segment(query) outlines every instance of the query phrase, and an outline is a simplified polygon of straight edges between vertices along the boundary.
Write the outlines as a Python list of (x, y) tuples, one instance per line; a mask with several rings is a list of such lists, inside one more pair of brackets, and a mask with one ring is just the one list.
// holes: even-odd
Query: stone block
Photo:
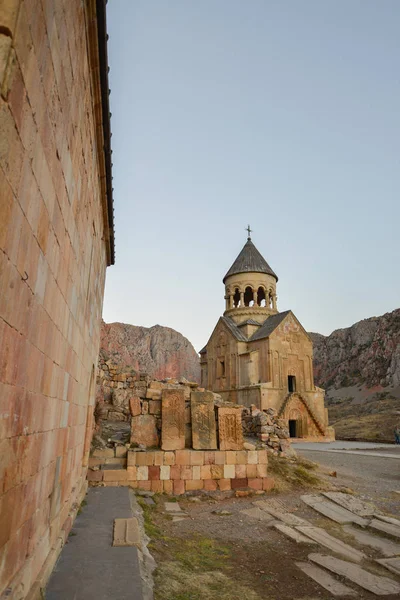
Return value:
[(127, 465), (128, 467), (133, 466), (137, 466), (137, 456), (143, 453), (132, 451), (133, 450), (128, 450), (127, 457)]
[(235, 465), (235, 472), (236, 478), (242, 479), (246, 478), (247, 473), (245, 464), (241, 464), (239, 465)]
[(204, 485), (204, 484), (203, 480), (198, 479), (200, 480), (186, 480), (185, 483), (185, 487), (186, 491), (192, 491), (199, 490), (203, 489)]
[(102, 481), (103, 479), (103, 474), (104, 472), (102, 470), (92, 471), (90, 468), (87, 473), (87, 480), (90, 481), (97, 481), (95, 482)]
[(211, 479), (211, 466), (213, 465), (205, 465), (200, 467), (201, 473), (201, 479)]
[(167, 466), (171, 466), (175, 465), (176, 458), (174, 452), (166, 452), (168, 451), (164, 452), (164, 465)]
[(126, 458), (127, 456), (127, 448), (124, 446), (117, 446), (115, 449), (115, 454), (117, 458)]
[(227, 451), (225, 454), (225, 463), (229, 465), (235, 465), (237, 464), (237, 460), (236, 451)]
[(130, 409), (131, 416), (133, 417), (137, 416), (141, 414), (141, 402), (139, 397), (131, 397), (129, 401)]
[(151, 480), (151, 491), (157, 493), (162, 493), (163, 491), (163, 481), (159, 480)]
[(169, 480), (170, 478), (170, 471), (171, 467), (169, 466), (161, 466), (160, 469), (160, 480)]
[(191, 392), (190, 400), (191, 404), (192, 442), (193, 449), (217, 449), (216, 426), (214, 404), (214, 400), (212, 392), (197, 392)]
[(192, 467), (188, 466), (181, 466), (181, 479), (184, 480), (192, 479), (193, 478)]
[(128, 466), (127, 468), (127, 472), (128, 474), (127, 479), (131, 481), (137, 480), (137, 470), (136, 466)]
[(275, 483), (273, 478), (269, 477), (265, 477), (267, 478), (263, 478), (263, 490), (266, 491), (270, 491), (275, 487)]
[(227, 479), (231, 479), (235, 478), (236, 474), (235, 473), (235, 465), (233, 464), (226, 464), (228, 465), (224, 465), (223, 469), (224, 477), (222, 478)]
[[(151, 491), (151, 483), (153, 483), (149, 480), (139, 480), (138, 478), (137, 484), (137, 488), (146, 491)], [(142, 468), (148, 468), (146, 467), (139, 467)]]
[(218, 465), (224, 465), (226, 460), (226, 455), (224, 451), (216, 451), (214, 455), (214, 463)]
[(218, 487), (217, 480), (209, 479), (205, 479), (204, 482), (204, 490), (209, 491), (216, 491)]
[(148, 476), (149, 480), (153, 481), (154, 480), (160, 480), (160, 466), (149, 466), (148, 469)]
[(204, 452), (199, 450), (194, 450), (190, 451), (190, 465), (196, 466), (200, 466), (204, 465)]
[(138, 482), (141, 481), (145, 481), (149, 479), (149, 473), (148, 471), (149, 467), (147, 466), (138, 466), (137, 469), (137, 478)]
[(142, 444), (148, 447), (157, 447), (159, 444), (159, 438), (156, 425), (156, 417), (152, 415), (140, 415), (131, 418), (131, 443), (138, 444)]
[(262, 479), (256, 478), (248, 478), (248, 487), (255, 490), (262, 490), (263, 488), (263, 484)]
[(129, 483), (129, 487), (133, 488), (131, 489), (136, 489), (138, 487), (137, 480), (129, 480), (128, 483)]
[(190, 459), (191, 451), (189, 450), (177, 450), (175, 453), (175, 464), (178, 465), (190, 465)]
[(141, 414), (144, 415), (148, 415), (149, 413), (149, 403), (147, 400), (143, 400), (141, 404)]
[(224, 475), (224, 466), (222, 465), (210, 465), (211, 474), (211, 478), (214, 479), (220, 479), (225, 478)]
[(162, 466), (164, 463), (164, 452), (160, 451), (155, 451), (154, 454), (154, 465), (157, 466)]
[(149, 389), (154, 390), (162, 390), (163, 386), (162, 382), (158, 381), (151, 381), (149, 384)]
[(193, 466), (192, 469), (192, 475), (193, 479), (197, 480), (201, 479), (201, 467), (199, 466)]
[(258, 452), (256, 451), (248, 451), (247, 455), (249, 456), (247, 458), (249, 466), (250, 465), (254, 465), (258, 464)]
[(183, 390), (173, 389), (164, 389), (162, 392), (162, 441), (161, 445), (163, 450), (179, 450), (185, 448), (185, 403)]
[(119, 518), (114, 520), (113, 546), (135, 546), (140, 548), (141, 542), (140, 531), (138, 521), (134, 516), (130, 518)]
[(255, 464), (249, 464), (246, 466), (246, 470), (247, 478), (256, 478), (257, 476), (257, 465)]
[(173, 493), (176, 495), (183, 495), (185, 492), (185, 482), (181, 480), (174, 480), (173, 483)]
[(159, 400), (150, 400), (149, 403), (149, 413), (153, 415), (161, 415), (161, 401)]
[(159, 390), (148, 388), (146, 392), (146, 399), (151, 400), (161, 400), (162, 396), (162, 392), (161, 389)]
[(267, 465), (265, 464), (258, 464), (257, 466), (256, 464), (257, 472), (257, 477), (262, 478), (266, 478), (267, 476)]
[(227, 491), (231, 490), (231, 479), (219, 479), (221, 480), (217, 480), (218, 487), (220, 491)]
[(100, 458), (110, 458), (115, 456), (115, 453), (113, 448), (105, 448), (103, 449), (95, 449), (92, 454), (93, 457)]
[(163, 489), (164, 493), (168, 494), (172, 494), (173, 492), (173, 481), (171, 480), (163, 480)]
[(248, 487), (248, 482), (247, 478), (236, 478), (230, 480), (232, 489), (238, 489)]
[(181, 477), (181, 466), (179, 465), (174, 465), (170, 467), (170, 476), (171, 480), (179, 480)]
[(204, 464), (207, 465), (211, 464), (215, 464), (215, 460), (216, 452), (212, 451), (205, 451), (204, 454)]
[(151, 457), (154, 461), (154, 454), (150, 453), (150, 458), (148, 455), (149, 453), (145, 452), (135, 452), (135, 464), (138, 466), (148, 466), (152, 465)]
[(119, 470), (104, 470), (103, 473), (103, 481), (123, 481), (128, 479), (128, 474), (127, 470), (121, 469), (117, 469)]
[(266, 450), (258, 450), (258, 464), (263, 464), (267, 465), (268, 463), (268, 455)]
[(243, 445), (242, 421), (241, 417), (242, 409), (234, 407), (218, 407), (219, 444), (220, 450), (243, 450)]

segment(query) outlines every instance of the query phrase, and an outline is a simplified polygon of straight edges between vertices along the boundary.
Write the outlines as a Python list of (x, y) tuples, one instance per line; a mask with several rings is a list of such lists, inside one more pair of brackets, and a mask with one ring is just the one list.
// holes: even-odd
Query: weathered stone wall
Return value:
[(90, 50), (87, 45), (97, 19), (89, 12), (94, 3), (77, 0), (4, 0), (0, 12), (0, 341), (0, 595), (15, 600), (26, 598), (34, 583), (49, 569), (66, 537), (85, 488), (95, 388), (95, 374), (99, 345), (99, 333), (107, 255), (108, 223), (100, 187), (99, 157), (95, 131), (102, 130), (100, 105), (94, 106), (93, 60), (97, 57), (97, 37)]

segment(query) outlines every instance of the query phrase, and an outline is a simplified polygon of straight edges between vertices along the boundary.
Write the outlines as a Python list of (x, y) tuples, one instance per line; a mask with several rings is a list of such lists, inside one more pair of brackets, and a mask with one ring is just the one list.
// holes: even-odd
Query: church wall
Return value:
[[(49, 572), (66, 538), (84, 493), (94, 400), (94, 378), (99, 346), (99, 334), (107, 256), (104, 238), (109, 236), (103, 220), (108, 217), (101, 193), (96, 130), (101, 129), (101, 104), (94, 106), (85, 14), (89, 1), (5, 0), (0, 13), (0, 195), (0, 458), (0, 596), (19, 600), (27, 597), (33, 584)], [(91, 51), (92, 59), (97, 61), (98, 53), (95, 46)]]

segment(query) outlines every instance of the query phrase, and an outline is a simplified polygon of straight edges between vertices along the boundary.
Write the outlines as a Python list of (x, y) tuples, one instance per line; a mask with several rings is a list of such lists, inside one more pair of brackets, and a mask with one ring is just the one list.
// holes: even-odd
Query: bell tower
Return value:
[(238, 324), (249, 320), (261, 325), (268, 316), (278, 313), (277, 305), (276, 284), (278, 280), (277, 276), (257, 249), (251, 239), (250, 225), (247, 229), (248, 235), (246, 243), (223, 279), (225, 286), (225, 297), (226, 305), (224, 315), (231, 318)]

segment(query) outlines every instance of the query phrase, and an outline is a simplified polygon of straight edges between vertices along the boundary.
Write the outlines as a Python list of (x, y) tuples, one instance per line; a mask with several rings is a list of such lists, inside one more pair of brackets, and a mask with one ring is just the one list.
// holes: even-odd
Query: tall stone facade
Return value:
[(328, 424), (328, 416), (324, 404), (324, 391), (314, 385), (312, 340), (291, 311), (279, 313), (277, 306), (276, 286), (278, 278), (254, 245), (249, 235), (247, 242), (224, 278), (226, 310), (218, 322), (206, 346), (201, 351), (201, 385), (219, 394), (226, 400), (248, 406), (253, 404), (262, 411), (271, 408), (276, 410), (279, 417), (285, 421), (292, 437), (327, 440), (335, 436)]
[(85, 491), (95, 392), (95, 382), (106, 266), (114, 262), (106, 39), (104, 2), (92, 0), (4, 0), (0, 6), (0, 430), (0, 596), (16, 600), (37, 597), (38, 587), (49, 573), (66, 538)]

